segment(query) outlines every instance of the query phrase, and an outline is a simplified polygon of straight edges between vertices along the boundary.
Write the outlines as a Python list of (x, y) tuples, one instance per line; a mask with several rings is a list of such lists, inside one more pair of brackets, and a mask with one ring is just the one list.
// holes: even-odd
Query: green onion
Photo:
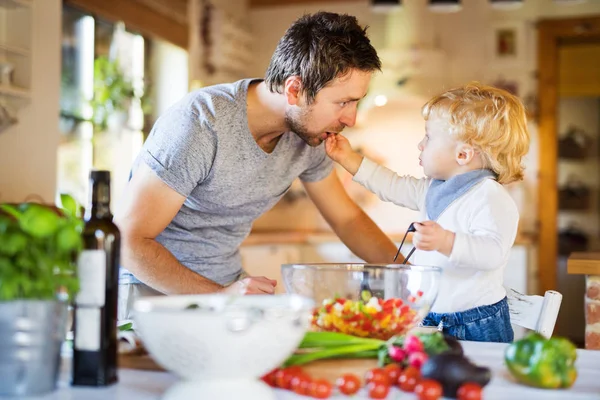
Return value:
[(335, 332), (307, 332), (299, 347), (300, 348), (328, 348), (359, 344), (369, 344), (379, 346), (386, 343), (385, 341), (369, 338), (363, 338)]
[[(334, 332), (307, 332), (299, 346), (302, 351), (291, 356), (286, 360), (283, 366), (288, 367), (294, 365), (302, 365), (313, 361), (325, 359), (335, 359), (344, 358), (348, 359), (365, 358), (379, 359), (379, 365), (383, 366), (391, 361), (388, 355), (388, 346), (391, 345), (402, 347), (404, 342), (405, 336), (395, 336), (386, 341), (372, 338), (365, 338)], [(440, 353), (445, 351), (449, 348), (441, 333), (437, 332), (432, 334), (416, 334), (423, 343), (426, 353), (431, 355)]]

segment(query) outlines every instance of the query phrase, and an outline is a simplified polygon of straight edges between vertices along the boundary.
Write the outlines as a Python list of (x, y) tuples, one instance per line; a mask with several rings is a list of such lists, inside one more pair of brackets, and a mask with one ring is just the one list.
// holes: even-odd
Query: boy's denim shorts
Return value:
[(460, 340), (492, 342), (512, 342), (514, 338), (514, 333), (510, 321), (510, 317), (507, 297), (494, 304), (478, 307), (461, 312), (451, 313), (436, 313), (430, 312), (425, 318), (422, 323), (423, 326), (439, 326), (442, 322), (443, 332), (455, 337)]

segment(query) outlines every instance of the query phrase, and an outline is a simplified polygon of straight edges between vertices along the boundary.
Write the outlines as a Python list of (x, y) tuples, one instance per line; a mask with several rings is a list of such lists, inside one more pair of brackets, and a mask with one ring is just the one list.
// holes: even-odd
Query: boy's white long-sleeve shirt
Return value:
[[(485, 179), (449, 205), (436, 221), (445, 229), (455, 233), (455, 239), (450, 258), (436, 251), (426, 251), (416, 250), (410, 260), (412, 264), (426, 266), (437, 266), (443, 268), (443, 273), (439, 293), (431, 311), (439, 313), (446, 313), (463, 311), (480, 306), (493, 304), (503, 299), (507, 294), (503, 286), (503, 278), (510, 251), (516, 237), (519, 217), (517, 206), (505, 188), (493, 179)], [(429, 178), (420, 179), (409, 176), (401, 176), (365, 157), (353, 179), (374, 193), (382, 200), (420, 212), (421, 221), (429, 220), (425, 206), (425, 198), (431, 182)]]

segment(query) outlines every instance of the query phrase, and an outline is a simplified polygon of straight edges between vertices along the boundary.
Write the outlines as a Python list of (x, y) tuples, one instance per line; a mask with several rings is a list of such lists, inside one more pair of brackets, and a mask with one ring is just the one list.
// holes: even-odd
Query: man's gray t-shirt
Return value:
[[(248, 79), (229, 84), (222, 84), (197, 90), (187, 95), (158, 119), (134, 164), (133, 169), (143, 161), (170, 187), (187, 198), (172, 221), (156, 239), (170, 251), (186, 267), (220, 284), (230, 283), (240, 275), (242, 266), (238, 247), (250, 232), (253, 221), (275, 205), (288, 189), (295, 177), (307, 182), (319, 181), (329, 175), (333, 167), (331, 160), (326, 156), (323, 145), (311, 147), (291, 131), (284, 134), (271, 154), (266, 153), (259, 147), (248, 128), (247, 111), (247, 89), (252, 80)], [(126, 271), (121, 271), (121, 283), (140, 282)]]

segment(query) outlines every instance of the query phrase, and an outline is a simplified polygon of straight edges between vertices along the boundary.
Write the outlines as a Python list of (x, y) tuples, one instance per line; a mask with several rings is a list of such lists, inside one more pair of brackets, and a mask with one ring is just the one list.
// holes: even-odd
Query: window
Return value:
[(60, 100), (62, 137), (58, 157), (58, 191), (72, 194), (81, 204), (87, 204), (88, 178), (90, 169), (106, 169), (112, 172), (112, 200), (119, 198), (127, 180), (134, 157), (139, 153), (143, 142), (144, 114), (142, 106), (145, 87), (146, 59), (146, 41), (141, 35), (127, 31), (122, 23), (114, 23), (101, 20), (69, 7), (64, 7), (63, 14), (62, 67), (61, 95)]

